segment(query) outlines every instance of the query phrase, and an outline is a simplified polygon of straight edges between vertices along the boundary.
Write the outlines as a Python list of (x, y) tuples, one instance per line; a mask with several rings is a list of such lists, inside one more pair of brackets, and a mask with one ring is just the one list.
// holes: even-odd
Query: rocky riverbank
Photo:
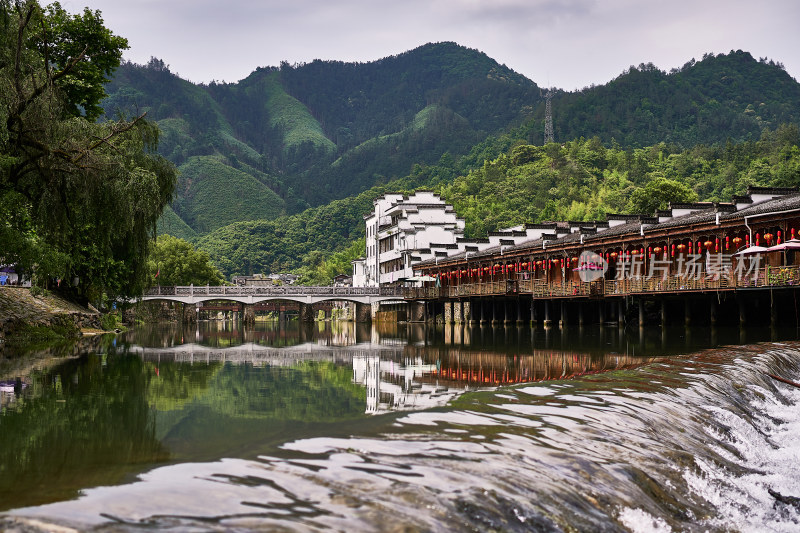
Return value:
[(0, 287), (0, 341), (21, 337), (35, 337), (45, 333), (65, 338), (78, 337), (85, 331), (101, 330), (101, 314), (96, 311), (82, 307), (51, 294), (34, 296), (28, 288), (8, 287)]

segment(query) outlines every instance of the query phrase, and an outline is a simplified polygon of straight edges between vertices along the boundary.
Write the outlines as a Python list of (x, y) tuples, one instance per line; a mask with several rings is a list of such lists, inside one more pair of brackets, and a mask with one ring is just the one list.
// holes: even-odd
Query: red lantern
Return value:
[(745, 245), (749, 247), (750, 243), (750, 236), (751, 235), (747, 234), (745, 236)]
[(617, 252), (612, 252), (610, 255), (610, 256), (612, 260), (616, 260), (617, 256), (618, 256)]
[(731, 237), (727, 236), (725, 238), (725, 249), (728, 250), (730, 249), (730, 238)]
[(773, 234), (769, 233), (765, 233), (764, 238), (769, 245), (773, 239)]
[(677, 245), (673, 244), (671, 246), (671, 256), (674, 257), (675, 253), (676, 246)]
[(795, 239), (795, 229), (793, 228), (791, 228), (791, 239)]
[(760, 235), (761, 234), (757, 233), (755, 239), (755, 245), (758, 246), (760, 245)]
[(677, 247), (678, 251), (681, 253), (687, 249), (687, 246), (684, 244), (678, 244)]
[(738, 248), (741, 242), (742, 242), (742, 238), (741, 238), (737, 236), (733, 238), (733, 242), (735, 247)]
[(713, 245), (713, 242), (709, 240), (708, 240), (703, 243), (703, 244), (707, 250), (710, 250)]
[(721, 239), (717, 238), (715, 240), (715, 252), (720, 252), (720, 240)]
[(658, 246), (657, 246), (652, 249), (652, 250), (656, 255), (660, 254), (660, 253), (662, 250), (662, 248)]

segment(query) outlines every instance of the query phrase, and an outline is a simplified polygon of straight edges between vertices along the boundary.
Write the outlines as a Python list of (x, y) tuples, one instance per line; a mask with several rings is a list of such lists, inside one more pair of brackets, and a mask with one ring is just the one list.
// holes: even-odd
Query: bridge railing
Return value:
[(152, 287), (143, 294), (147, 297), (168, 296), (204, 296), (224, 298), (229, 297), (256, 296), (293, 296), (297, 297), (310, 296), (337, 296), (341, 297), (374, 296), (395, 296), (402, 299), (404, 293), (402, 287), (346, 287), (318, 286), (191, 286), (158, 286)]
[(535, 298), (595, 296), (611, 296), (648, 293), (665, 293), (770, 287), (800, 286), (800, 267), (796, 266), (774, 267), (768, 266), (743, 276), (728, 274), (700, 277), (672, 276), (668, 277), (634, 278), (619, 280), (601, 280), (590, 282), (570, 281), (551, 283), (539, 279), (494, 281), (482, 283), (462, 284), (457, 286), (413, 288), (406, 289), (406, 299), (433, 299), (443, 297), (495, 296), (507, 294), (520, 294), (531, 295)]

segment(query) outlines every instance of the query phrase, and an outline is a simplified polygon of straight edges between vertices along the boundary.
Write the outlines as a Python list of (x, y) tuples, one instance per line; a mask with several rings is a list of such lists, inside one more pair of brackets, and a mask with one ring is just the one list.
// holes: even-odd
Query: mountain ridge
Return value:
[[(109, 115), (119, 110), (130, 115), (145, 110), (162, 128), (160, 152), (182, 169), (181, 186), (173, 205), (174, 215), (190, 227), (188, 231), (172, 217), (170, 226), (187, 235), (201, 235), (232, 222), (270, 220), (350, 196), (410, 174), (417, 165), (448, 167), (437, 179), (470, 171), (467, 161), (475, 158), (475, 146), (486, 146), (485, 158), (497, 157), (499, 146), (515, 142), (541, 144), (545, 110), (539, 85), (480, 52), (449, 42), (427, 44), (403, 53), (363, 64), (316, 60), (306, 64), (258, 68), (238, 83), (193, 84), (171, 73), (163, 61), (153, 59), (146, 65), (123, 64), (109, 85), (105, 106)], [(635, 148), (665, 141), (682, 146), (757, 139), (763, 130), (784, 123), (800, 124), (800, 85), (778, 65), (755, 60), (748, 52), (732, 51), (728, 54), (710, 55), (667, 73), (649, 64), (630, 68), (608, 83), (574, 92), (557, 91), (552, 101), (556, 141), (595, 137), (605, 144)], [(261, 201), (245, 202), (245, 192)]]

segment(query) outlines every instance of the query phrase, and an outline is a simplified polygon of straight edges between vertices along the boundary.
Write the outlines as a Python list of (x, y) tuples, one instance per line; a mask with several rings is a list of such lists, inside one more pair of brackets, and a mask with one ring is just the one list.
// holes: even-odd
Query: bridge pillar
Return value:
[(255, 325), (255, 310), (253, 304), (242, 304), (243, 306), (242, 312), (243, 320), (243, 324), (248, 325)]
[(684, 299), (685, 321), (685, 326), (690, 326), (691, 324), (692, 319), (691, 314), (691, 302), (689, 298)]
[(638, 325), (640, 328), (644, 327), (645, 319), (645, 303), (643, 298), (639, 298), (638, 303)]
[(463, 301), (461, 307), (462, 305), (462, 319), (464, 323), (474, 322), (474, 318), (472, 314), (472, 305), (470, 301)]
[(188, 324), (192, 324), (197, 322), (197, 308), (195, 304), (183, 304), (183, 308), (182, 319), (184, 323)]
[(545, 300), (544, 303), (544, 320), (543, 322), (545, 327), (547, 327), (552, 325), (552, 320), (550, 316), (550, 311), (551, 301), (549, 300)]
[(299, 303), (299, 320), (302, 322), (313, 322), (315, 318), (313, 310), (313, 305), (311, 304)]
[(462, 309), (462, 301), (454, 301), (453, 304), (453, 322), (459, 324), (463, 322)]
[(425, 316), (424, 303), (418, 302), (408, 302), (408, 322), (422, 322), (425, 320)]
[(454, 322), (453, 315), (453, 303), (449, 301), (444, 303), (444, 324), (451, 324)]
[(600, 325), (603, 326), (605, 323), (605, 304), (606, 304), (605, 300), (600, 299), (598, 303), (598, 320)]
[(661, 306), (661, 324), (662, 328), (667, 326), (668, 322), (667, 307), (667, 302), (666, 298), (662, 298), (660, 302)]
[(356, 303), (356, 308), (355, 319), (357, 323), (367, 323), (371, 322), (372, 316), (372, 307), (370, 304), (366, 304)]
[(710, 307), (710, 325), (715, 326), (718, 320), (717, 295), (711, 294), (709, 299)]

